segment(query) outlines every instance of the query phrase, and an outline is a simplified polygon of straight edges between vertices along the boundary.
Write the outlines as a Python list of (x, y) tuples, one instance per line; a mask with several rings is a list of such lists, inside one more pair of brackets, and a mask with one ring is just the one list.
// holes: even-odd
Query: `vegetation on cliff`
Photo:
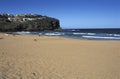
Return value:
[(44, 16), (36, 14), (27, 14), (15, 15), (15, 16), (11, 14), (0, 14), (0, 31), (38, 31), (51, 30), (55, 30), (60, 28), (60, 24), (58, 19), (49, 17), (48, 16)]

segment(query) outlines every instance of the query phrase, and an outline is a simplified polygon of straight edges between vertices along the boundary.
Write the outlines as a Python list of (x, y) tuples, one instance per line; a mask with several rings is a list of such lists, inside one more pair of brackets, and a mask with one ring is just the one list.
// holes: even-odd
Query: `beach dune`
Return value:
[(74, 39), (58, 37), (37, 36), (27, 35), (12, 35), (8, 34), (7, 36), (3, 33), (1, 33), (0, 36), (0, 79), (120, 79), (120, 41), (94, 40), (86, 40)]

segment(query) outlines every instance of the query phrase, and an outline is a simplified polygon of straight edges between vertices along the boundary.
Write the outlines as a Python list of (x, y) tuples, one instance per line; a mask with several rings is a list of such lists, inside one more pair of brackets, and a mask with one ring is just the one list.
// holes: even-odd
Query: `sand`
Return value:
[(115, 41), (95, 40), (83, 40), (66, 38), (58, 37), (52, 37), (25, 35), (12, 35), (1, 33), (0, 34), (0, 79), (120, 79), (120, 41)]

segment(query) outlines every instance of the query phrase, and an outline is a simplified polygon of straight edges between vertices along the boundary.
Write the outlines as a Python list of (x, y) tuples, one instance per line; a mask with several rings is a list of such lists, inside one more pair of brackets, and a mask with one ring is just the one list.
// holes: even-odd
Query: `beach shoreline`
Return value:
[(85, 40), (69, 38), (65, 38), (56, 36), (46, 36), (26, 35), (17, 35), (2, 33), (0, 33), (0, 79), (51, 79), (100, 79), (119, 79), (120, 77), (120, 63), (119, 65), (120, 59), (120, 41), (112, 40)]

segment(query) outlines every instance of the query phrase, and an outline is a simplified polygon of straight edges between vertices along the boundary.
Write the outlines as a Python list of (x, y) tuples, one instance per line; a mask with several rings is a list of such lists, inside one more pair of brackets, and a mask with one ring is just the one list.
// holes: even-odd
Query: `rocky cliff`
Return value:
[(6, 14), (0, 14), (0, 31), (40, 31), (49, 30), (53, 30), (60, 29), (60, 23), (58, 19), (46, 16), (44, 16), (36, 14), (18, 14), (20, 15), (16, 14), (18, 15)]

